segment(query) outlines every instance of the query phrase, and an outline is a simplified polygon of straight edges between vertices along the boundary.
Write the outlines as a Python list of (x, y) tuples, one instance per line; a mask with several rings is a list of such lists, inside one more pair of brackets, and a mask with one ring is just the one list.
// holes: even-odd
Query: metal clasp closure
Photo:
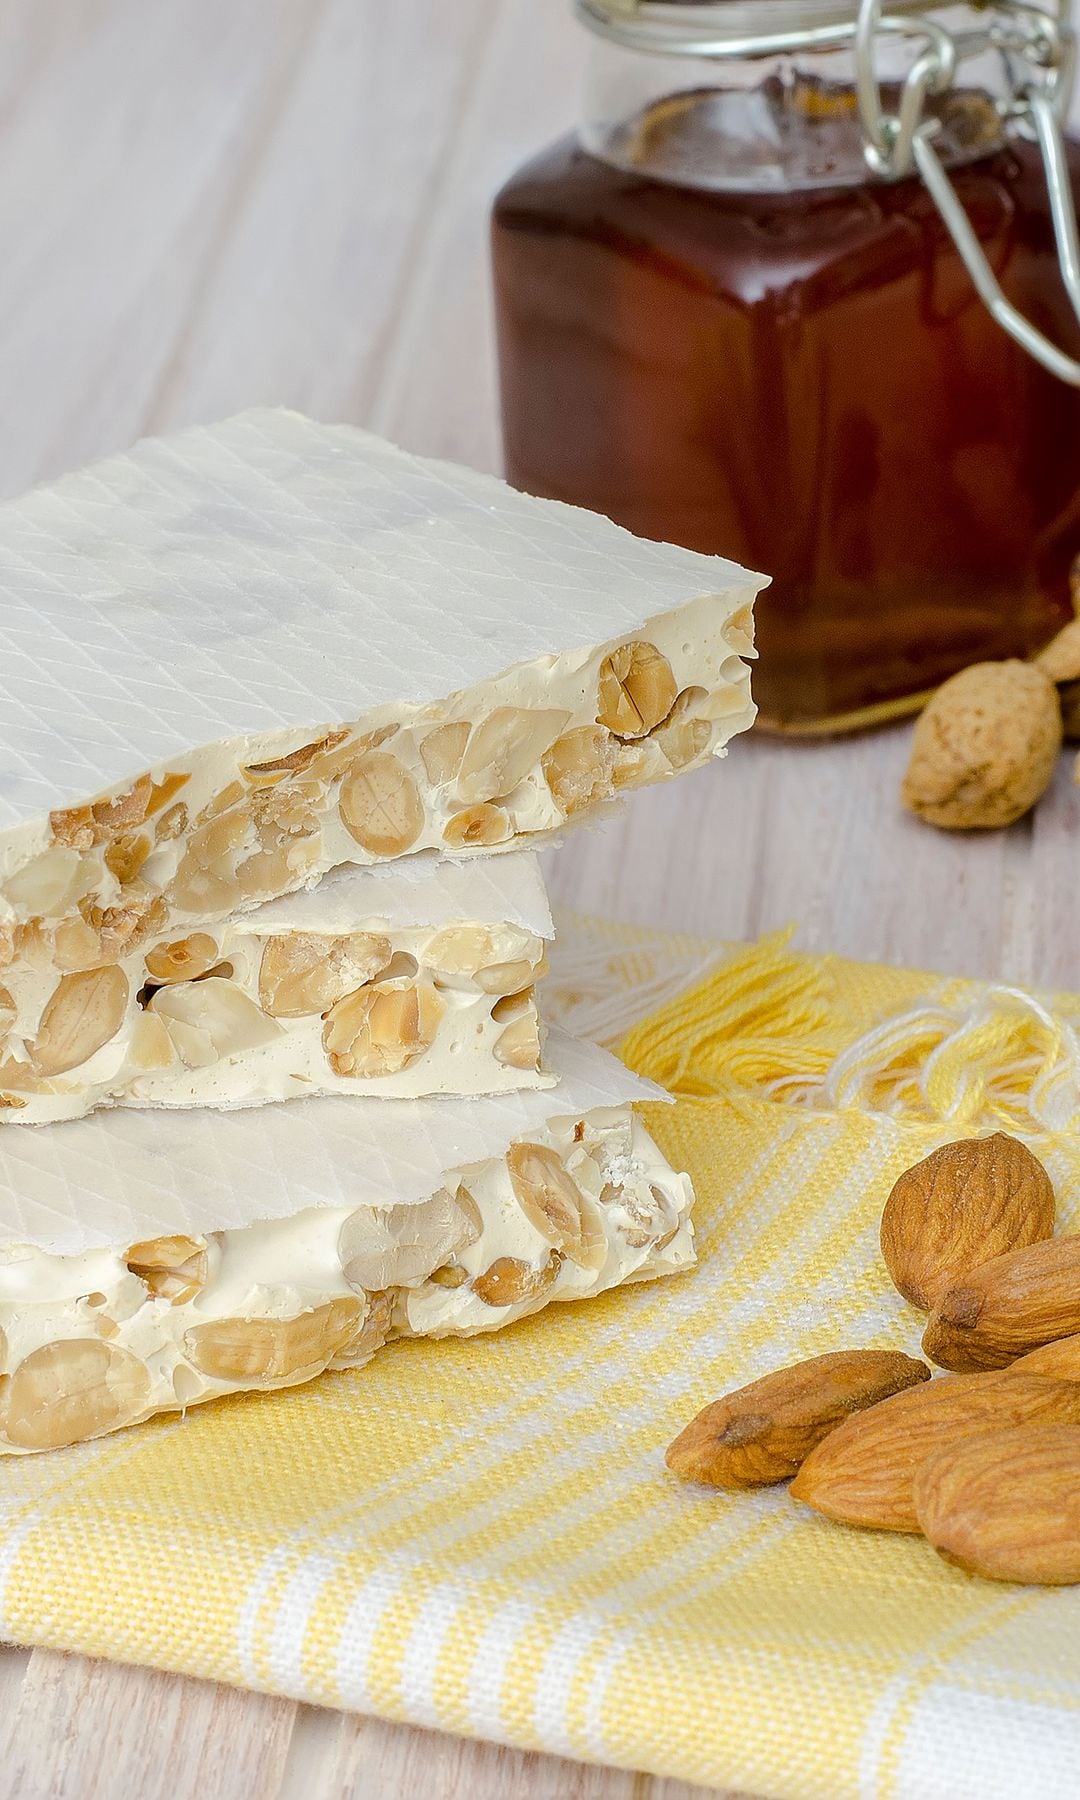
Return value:
[[(1067, 110), (1074, 69), (1075, 39), (1060, 18), (1021, 3), (992, 11), (983, 29), (954, 37), (932, 19), (881, 16), (880, 0), (860, 0), (855, 30), (856, 84), (868, 166), (880, 177), (894, 180), (917, 170), (925, 182), (979, 296), (1002, 328), (1044, 367), (1069, 384), (1080, 387), (1080, 362), (1060, 350), (1007, 300), (932, 141), (938, 121), (924, 117), (926, 98), (953, 84), (958, 58), (992, 48), (1001, 53), (1011, 78), (1012, 97), (1003, 110), (1012, 127), (1038, 142), (1044, 167), (1062, 279), (1073, 309), (1080, 321), (1080, 248), (1075, 207), (1065, 156), (1062, 121)], [(874, 46), (878, 33), (920, 36), (925, 42), (903, 81), (895, 114), (885, 114), (874, 66)]]
[[(1074, 75), (1075, 37), (1063, 18), (1067, 0), (1058, 0), (1056, 14), (1020, 0), (990, 0), (977, 27), (953, 32), (928, 15), (936, 0), (890, 0), (896, 11), (882, 14), (880, 0), (859, 0), (856, 19), (842, 0), (809, 0), (793, 9), (781, 0), (765, 0), (765, 8), (732, 0), (687, 6), (654, 0), (574, 0), (579, 15), (590, 28), (634, 51), (696, 57), (737, 58), (852, 47), (855, 57), (857, 94), (868, 168), (882, 179), (898, 179), (917, 171), (926, 184), (978, 294), (1001, 327), (1039, 363), (1067, 383), (1080, 387), (1080, 363), (1055, 346), (1006, 299), (933, 142), (939, 122), (925, 116), (927, 98), (952, 85), (960, 60), (992, 51), (1001, 55), (1009, 94), (997, 107), (1007, 128), (1035, 140), (1041, 150), (1063, 284), (1080, 320), (1080, 259), (1076, 211), (1067, 168), (1062, 131)], [(874, 63), (876, 41), (885, 35), (922, 39), (922, 45), (901, 84), (895, 112), (886, 112)]]

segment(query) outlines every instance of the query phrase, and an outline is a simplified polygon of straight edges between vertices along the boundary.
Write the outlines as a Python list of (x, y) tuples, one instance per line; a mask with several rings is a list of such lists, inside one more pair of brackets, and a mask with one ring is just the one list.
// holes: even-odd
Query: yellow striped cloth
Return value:
[[(782, 1488), (733, 1498), (678, 1484), (662, 1467), (665, 1443), (702, 1403), (776, 1365), (834, 1347), (873, 1344), (915, 1349), (921, 1322), (891, 1289), (877, 1255), (877, 1219), (893, 1178), (940, 1140), (1005, 1120), (1046, 1158), (1069, 1224), (1080, 1203), (1078, 999), (1044, 1003), (1018, 992), (794, 955), (774, 939), (736, 956), (625, 1038), (627, 1060), (680, 1089), (678, 1106), (649, 1108), (649, 1128), (697, 1184), (700, 1266), (691, 1274), (546, 1312), (504, 1333), (452, 1344), (402, 1343), (359, 1372), (337, 1374), (279, 1396), (235, 1399), (65, 1452), (0, 1465), (0, 1613), (9, 1638), (201, 1675), (314, 1701), (789, 1800), (1071, 1798), (1080, 1792), (1080, 1591), (1029, 1591), (980, 1583), (947, 1568), (922, 1541), (845, 1531), (799, 1509)], [(560, 968), (563, 1016), (619, 1028), (618, 988), (657, 997), (709, 958), (707, 947), (603, 933), (581, 924)]]

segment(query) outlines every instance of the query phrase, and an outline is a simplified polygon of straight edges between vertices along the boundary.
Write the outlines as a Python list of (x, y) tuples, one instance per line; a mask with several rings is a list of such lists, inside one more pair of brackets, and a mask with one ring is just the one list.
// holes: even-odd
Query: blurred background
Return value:
[(559, 0), (153, 0), (5, 0), (0, 9), (0, 347), (0, 485), (4, 495), (150, 433), (211, 419), (255, 402), (289, 404), (320, 416), (360, 421), (418, 451), (449, 455), (488, 469), (499, 465), (486, 247), (489, 198), (517, 162), (574, 123), (586, 39)]

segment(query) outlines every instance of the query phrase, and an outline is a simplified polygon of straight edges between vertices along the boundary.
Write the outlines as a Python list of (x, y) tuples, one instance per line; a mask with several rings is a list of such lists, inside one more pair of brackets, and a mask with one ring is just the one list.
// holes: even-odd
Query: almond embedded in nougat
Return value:
[(906, 808), (929, 823), (948, 829), (990, 829), (1009, 825), (1032, 807), (1048, 786), (1063, 736), (1060, 705), (1053, 681), (1043, 669), (1017, 660), (972, 665), (946, 681), (929, 702), (916, 724), (909, 764), (901, 787)]
[(1020, 1140), (998, 1131), (987, 1137), (945, 1144), (897, 1179), (884, 1209), (880, 1231), (882, 1255), (893, 1282), (903, 1296), (926, 1313), (932, 1310), (938, 1298), (972, 1269), (1000, 1255), (1052, 1237), (1056, 1218), (1053, 1186), (1042, 1164)]
[(669, 663), (654, 645), (645, 641), (632, 641), (622, 645), (605, 658), (600, 668), (598, 682), (597, 722), (619, 737), (639, 737), (649, 732), (667, 717), (677, 697), (677, 686)]
[(365, 1312), (360, 1300), (340, 1297), (289, 1319), (235, 1317), (209, 1320), (190, 1329), (184, 1337), (184, 1352), (197, 1370), (213, 1378), (253, 1387), (298, 1379), (321, 1370), (355, 1332)]
[(372, 749), (356, 759), (346, 773), (341, 786), (338, 811), (345, 829), (369, 854), (379, 857), (395, 857), (407, 853), (420, 834), (424, 823), (424, 808), (413, 776), (393, 754)]
[(743, 1488), (789, 1480), (812, 1450), (852, 1414), (929, 1379), (927, 1365), (896, 1351), (858, 1350), (829, 1353), (772, 1373), (703, 1408), (670, 1445), (666, 1454), (667, 1466), (680, 1477), (724, 1488)]
[(941, 1296), (923, 1335), (923, 1351), (940, 1367), (960, 1371), (1001, 1369), (1041, 1346), (1080, 1333), (1080, 1234), (1042, 1242), (998, 1257), (975, 1269)]
[(1001, 1430), (945, 1446), (921, 1464), (914, 1481), (914, 1502), (919, 1529), (946, 1561), (986, 1579), (1037, 1585), (1068, 1585), (1080, 1582), (1080, 1428), (1072, 1424), (1046, 1424)]
[(477, 1298), (493, 1308), (502, 1308), (536, 1299), (552, 1285), (558, 1275), (562, 1259), (558, 1251), (552, 1248), (546, 1261), (539, 1269), (521, 1259), (510, 1256), (499, 1257), (484, 1271), (471, 1279), (471, 1287)]
[(111, 965), (63, 975), (43, 1010), (34, 1042), (30, 1047), (31, 1060), (37, 1073), (49, 1077), (65, 1073), (85, 1062), (115, 1036), (123, 1023), (129, 992), (128, 978), (118, 966)]
[(856, 1526), (903, 1532), (918, 1531), (913, 1491), (916, 1473), (927, 1456), (946, 1444), (1010, 1426), (1030, 1423), (1063, 1422), (1080, 1429), (1080, 1384), (1009, 1373), (942, 1377), (885, 1400), (843, 1422), (807, 1458), (791, 1486), (791, 1496), (835, 1521)]
[(607, 1241), (594, 1204), (579, 1188), (554, 1148), (524, 1140), (510, 1144), (505, 1160), (514, 1196), (524, 1215), (543, 1237), (581, 1268), (599, 1271), (607, 1257)]

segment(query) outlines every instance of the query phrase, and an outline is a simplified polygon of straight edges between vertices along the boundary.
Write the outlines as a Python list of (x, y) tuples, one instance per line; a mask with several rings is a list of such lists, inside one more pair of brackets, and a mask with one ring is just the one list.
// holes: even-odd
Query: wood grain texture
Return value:
[(292, 1701), (247, 1694), (219, 1685), (38, 1650), (30, 1658), (17, 1700), (9, 1699), (0, 1724), (0, 1766), (4, 1771), (4, 1793), (16, 1800), (108, 1800), (124, 1795), (146, 1800), (173, 1800), (173, 1796), (277, 1795), (281, 1790), (296, 1711)]
[[(0, 418), (0, 495), (128, 443), (136, 436), (271, 401), (366, 423), (416, 449), (495, 468), (499, 460), (486, 253), (488, 203), (501, 180), (527, 155), (573, 124), (584, 43), (561, 0), (170, 0), (0, 0)], [(803, 947), (1046, 985), (1080, 985), (1073, 867), (1080, 802), (1068, 758), (1034, 820), (986, 837), (944, 837), (902, 816), (895, 796), (908, 745), (904, 728), (847, 743), (738, 742), (729, 762), (638, 798), (602, 830), (581, 832), (547, 862), (553, 892), (566, 903), (627, 920), (737, 939), (792, 921)], [(532, 1800), (689, 1800), (704, 1790), (338, 1714), (189, 1680), (51, 1653), (0, 1650), (0, 1759), (5, 1794), (77, 1800)]]

